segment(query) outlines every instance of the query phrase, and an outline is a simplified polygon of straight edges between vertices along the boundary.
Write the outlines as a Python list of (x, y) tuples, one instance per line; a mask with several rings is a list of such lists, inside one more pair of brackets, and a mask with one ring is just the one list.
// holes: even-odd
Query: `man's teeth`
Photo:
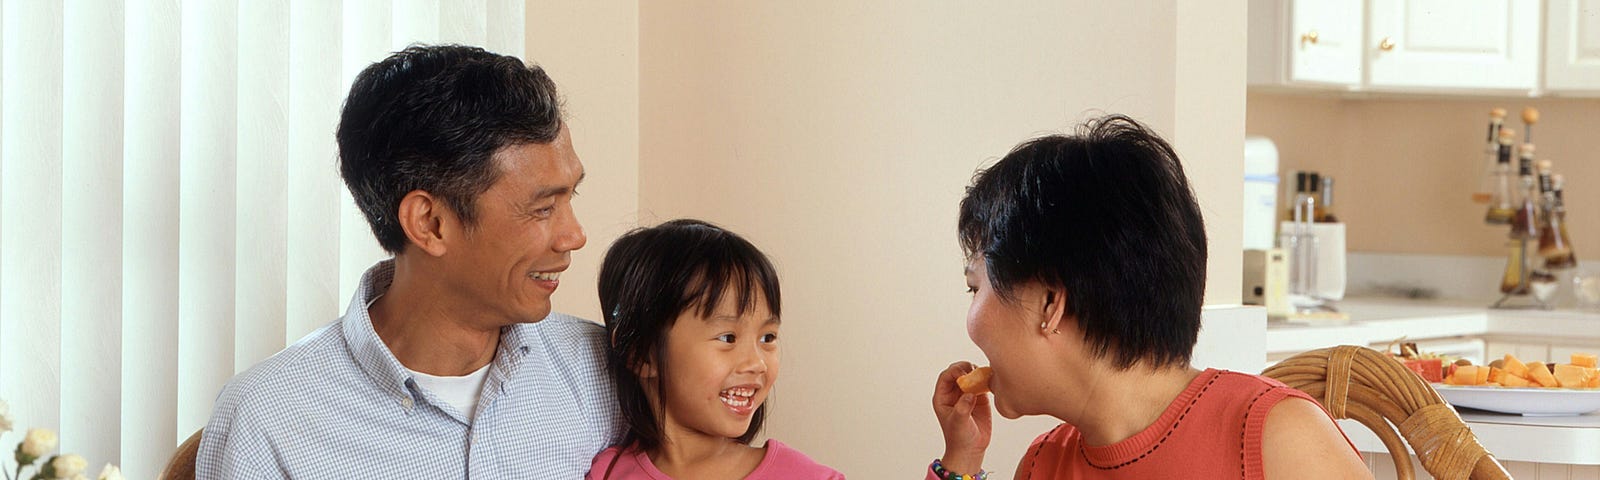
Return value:
[(549, 281), (557, 281), (562, 272), (536, 272), (529, 274), (529, 277), (536, 280)]

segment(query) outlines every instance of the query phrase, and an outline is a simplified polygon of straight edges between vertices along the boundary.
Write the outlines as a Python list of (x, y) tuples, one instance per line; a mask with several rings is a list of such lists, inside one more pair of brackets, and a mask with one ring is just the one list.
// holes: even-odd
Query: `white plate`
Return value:
[(1496, 412), (1534, 416), (1579, 415), (1600, 410), (1600, 389), (1515, 388), (1454, 386), (1433, 383), (1433, 387), (1452, 405)]

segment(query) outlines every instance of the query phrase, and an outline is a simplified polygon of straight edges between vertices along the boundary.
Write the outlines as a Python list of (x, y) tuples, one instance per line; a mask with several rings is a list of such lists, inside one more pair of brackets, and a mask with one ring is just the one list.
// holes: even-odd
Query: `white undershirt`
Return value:
[(417, 385), (447, 403), (451, 405), (468, 418), (469, 423), (474, 415), (480, 392), (486, 380), (489, 363), (481, 368), (464, 376), (435, 376), (412, 370), (413, 378)]

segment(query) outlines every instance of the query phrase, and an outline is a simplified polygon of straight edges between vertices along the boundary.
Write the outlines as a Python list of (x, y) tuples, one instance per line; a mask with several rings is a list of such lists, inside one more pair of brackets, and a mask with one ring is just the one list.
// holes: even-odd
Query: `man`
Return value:
[(464, 46), (417, 46), (368, 67), (355, 80), (343, 110), (337, 135), (342, 176), (383, 247), (395, 256), (368, 269), (344, 316), (233, 379), (223, 390), (201, 443), (196, 474), (201, 479), (360, 478), (582, 478), (594, 455), (618, 439), (620, 420), (611, 383), (604, 373), (603, 330), (597, 324), (551, 312), (550, 298), (574, 251), (587, 241), (570, 203), (585, 172), (572, 146), (553, 81), (538, 67), (527, 67), (518, 59)]

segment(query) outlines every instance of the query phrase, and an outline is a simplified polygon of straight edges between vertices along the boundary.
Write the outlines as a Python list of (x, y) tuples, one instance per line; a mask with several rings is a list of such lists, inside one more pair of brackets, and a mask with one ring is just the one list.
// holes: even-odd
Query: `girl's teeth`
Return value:
[(553, 281), (558, 279), (560, 275), (560, 272), (535, 272), (537, 273), (529, 274), (530, 278), (537, 280)]

